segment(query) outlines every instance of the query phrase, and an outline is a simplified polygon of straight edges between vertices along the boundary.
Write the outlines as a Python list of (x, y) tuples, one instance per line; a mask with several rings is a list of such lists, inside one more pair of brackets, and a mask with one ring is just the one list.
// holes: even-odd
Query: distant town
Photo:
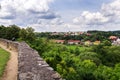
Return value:
[(87, 46), (94, 45), (98, 45), (102, 42), (106, 40), (108, 41), (113, 45), (120, 45), (120, 36), (119, 31), (111, 32), (113, 31), (104, 32), (106, 31), (95, 31), (81, 32), (72, 32), (68, 31), (70, 32), (47, 32), (37, 33), (37, 36), (42, 37), (48, 37), (49, 39), (53, 39), (52, 41), (59, 44), (63, 44), (76, 45), (83, 45)]

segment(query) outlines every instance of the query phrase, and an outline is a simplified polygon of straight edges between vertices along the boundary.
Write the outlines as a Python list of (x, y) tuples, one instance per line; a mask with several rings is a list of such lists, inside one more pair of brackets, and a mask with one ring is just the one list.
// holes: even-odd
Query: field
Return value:
[(2, 76), (6, 65), (8, 60), (9, 60), (9, 58), (10, 54), (6, 51), (0, 48), (0, 78)]
[(77, 48), (82, 52), (87, 51), (91, 49), (91, 47), (88, 47), (76, 45), (67, 45), (68, 48), (74, 50)]

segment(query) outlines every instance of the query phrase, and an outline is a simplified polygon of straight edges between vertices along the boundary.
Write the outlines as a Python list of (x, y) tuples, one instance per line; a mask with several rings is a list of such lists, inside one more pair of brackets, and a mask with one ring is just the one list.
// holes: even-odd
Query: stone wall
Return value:
[(62, 80), (62, 79), (58, 73), (53, 70), (54, 69), (50, 67), (39, 55), (37, 51), (29, 47), (29, 45), (24, 42), (22, 42), (20, 43), (7, 40), (3, 39), (0, 39), (0, 44), (13, 51), (17, 51), (18, 53), (18, 80)]
[(19, 77), (18, 75), (19, 80), (61, 80), (60, 75), (56, 72), (39, 56), (37, 51), (31, 48), (24, 42), (23, 42), (19, 44), (19, 54), (18, 58), (19, 64), (19, 69), (18, 67), (19, 71)]
[(18, 42), (14, 42), (9, 40), (4, 39), (0, 39), (0, 44), (6, 48), (13, 51), (18, 52), (18, 48), (19, 44)]

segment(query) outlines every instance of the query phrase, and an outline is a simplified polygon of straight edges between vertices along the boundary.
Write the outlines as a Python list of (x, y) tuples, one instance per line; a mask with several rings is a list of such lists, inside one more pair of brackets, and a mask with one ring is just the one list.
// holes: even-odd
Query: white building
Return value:
[(112, 43), (112, 45), (115, 45), (120, 46), (120, 38), (117, 39), (117, 40)]

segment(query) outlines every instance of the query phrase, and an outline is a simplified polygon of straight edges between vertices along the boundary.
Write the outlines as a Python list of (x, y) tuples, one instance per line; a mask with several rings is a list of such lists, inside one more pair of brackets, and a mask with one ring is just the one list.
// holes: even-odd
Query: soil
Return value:
[(3, 80), (17, 80), (18, 68), (18, 52), (15, 52), (8, 49), (1, 45), (0, 46), (0, 47), (9, 52), (10, 54), (10, 58), (8, 62), (7, 61), (7, 65), (4, 73), (2, 78), (0, 79)]

